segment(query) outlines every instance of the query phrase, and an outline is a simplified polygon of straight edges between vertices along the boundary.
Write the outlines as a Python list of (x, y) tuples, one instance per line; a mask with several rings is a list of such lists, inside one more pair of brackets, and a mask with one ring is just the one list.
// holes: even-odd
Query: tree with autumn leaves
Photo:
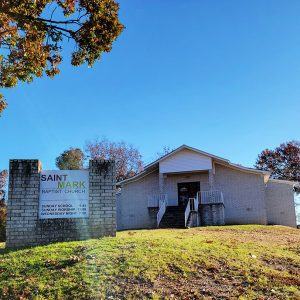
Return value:
[(67, 150), (66, 150), (56, 158), (56, 166), (61, 170), (79, 170), (84, 168), (84, 164), (85, 156), (81, 149), (77, 148), (72, 148), (72, 147)]
[(266, 149), (261, 152), (256, 160), (255, 167), (260, 170), (271, 171), (271, 178), (300, 182), (300, 141), (292, 141), (280, 144), (280, 146), (276, 147), (274, 150)]
[[(298, 182), (300, 182), (300, 141), (293, 141), (295, 140), (284, 143), (281, 144), (273, 150), (267, 149), (263, 150), (259, 155), (254, 166), (258, 169), (272, 172), (271, 173), (271, 177), (277, 179), (288, 180)], [(295, 206), (298, 207), (300, 206), (300, 187), (296, 185), (294, 189), (298, 196), (299, 197), (295, 197)], [(300, 222), (300, 215), (298, 212), (297, 217), (298, 224)]]
[(96, 139), (92, 141), (87, 141), (85, 148), (85, 152), (87, 157), (93, 159), (101, 159), (114, 160), (116, 168), (116, 180), (120, 181), (131, 177), (142, 171), (143, 167), (142, 157), (138, 149), (133, 146), (133, 145), (125, 143), (124, 141), (118, 142), (109, 141), (108, 139), (104, 138), (102, 139)]
[(6, 196), (5, 189), (7, 181), (8, 174), (7, 170), (4, 170), (0, 171), (0, 201), (4, 201), (5, 199), (5, 194)]
[[(86, 63), (91, 66), (98, 60), (103, 52), (110, 52), (113, 43), (122, 31), (124, 26), (120, 22), (118, 16), (119, 4), (112, 0), (0, 0), (0, 88), (14, 88), (20, 81), (30, 83), (34, 77), (41, 77), (45, 74), (52, 77), (59, 73), (59, 65), (62, 60), (62, 49), (65, 41), (70, 41), (74, 43), (74, 49), (71, 55), (71, 65), (76, 66)], [(7, 104), (2, 94), (0, 94), (0, 114), (6, 108)]]

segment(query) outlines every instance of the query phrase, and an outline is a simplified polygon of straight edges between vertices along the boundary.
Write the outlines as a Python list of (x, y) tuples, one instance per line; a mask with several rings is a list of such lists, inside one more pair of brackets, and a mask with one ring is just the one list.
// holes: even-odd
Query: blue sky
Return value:
[[(54, 169), (55, 157), (70, 146), (83, 147), (86, 140), (104, 136), (115, 141), (123, 140), (138, 147), (146, 164), (165, 146), (175, 147), (186, 144), (251, 167), (259, 152), (265, 148), (272, 148), (285, 141), (300, 138), (300, 1), (242, 1), (156, 0), (148, 1), (126, 0), (120, 2), (120, 18), (126, 28), (114, 45), (112, 52), (106, 55), (92, 69), (85, 66), (75, 68), (70, 66), (68, 54), (64, 58), (60, 75), (52, 79), (47, 78), (37, 79), (31, 85), (23, 84), (14, 89), (3, 91), (10, 105), (0, 119), (1, 140), (0, 151), (0, 169), (7, 168), (9, 158), (37, 158), (42, 161), (44, 169)], [(72, 45), (66, 43), (66, 52), (73, 49)]]

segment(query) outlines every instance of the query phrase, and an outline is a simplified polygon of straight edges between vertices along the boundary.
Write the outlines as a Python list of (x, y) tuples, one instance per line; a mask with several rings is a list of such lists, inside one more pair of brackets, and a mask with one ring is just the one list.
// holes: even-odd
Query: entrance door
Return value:
[(188, 199), (191, 198), (195, 198), (197, 194), (198, 191), (200, 191), (200, 182), (185, 182), (183, 183), (178, 183), (178, 206), (183, 206), (185, 207), (188, 202)]

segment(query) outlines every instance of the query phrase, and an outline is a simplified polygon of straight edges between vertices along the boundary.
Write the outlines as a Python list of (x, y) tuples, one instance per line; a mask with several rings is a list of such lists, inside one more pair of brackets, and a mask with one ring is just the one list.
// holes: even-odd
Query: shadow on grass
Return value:
[(3, 247), (0, 248), (0, 255), (5, 254), (12, 253), (22, 250), (26, 250), (33, 249), (37, 247), (45, 245), (49, 245), (50, 244), (46, 244), (34, 246), (28, 246), (13, 248), (5, 248), (5, 243), (2, 244), (4, 244)]
[[(88, 239), (84, 239), (86, 240), (77, 240), (59, 241), (54, 241), (46, 243), (42, 243), (38, 245), (26, 245), (22, 247), (10, 248), (6, 248), (5, 242), (0, 243), (0, 255), (10, 253), (12, 253), (23, 250), (33, 250), (38, 247), (55, 245), (57, 244), (64, 243), (83, 242), (88, 241)], [(82, 250), (84, 250), (80, 248), (86, 248), (85, 246), (77, 245), (77, 249), (78, 247)], [(94, 240), (101, 240), (105, 238), (106, 237), (100, 237), (96, 239)], [(76, 250), (75, 251), (76, 253)]]

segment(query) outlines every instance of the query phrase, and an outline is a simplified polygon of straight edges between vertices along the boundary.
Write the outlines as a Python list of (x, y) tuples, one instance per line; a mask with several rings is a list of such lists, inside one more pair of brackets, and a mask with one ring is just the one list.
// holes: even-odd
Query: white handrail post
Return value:
[(160, 194), (159, 197), (159, 209), (157, 215), (157, 226), (158, 228), (160, 223), (162, 219), (162, 218), (165, 213), (166, 209), (168, 205), (168, 201), (167, 196), (166, 194)]
[(198, 194), (197, 192), (197, 195), (195, 199), (194, 200), (195, 211), (199, 212), (198, 211), (199, 203)]
[(187, 227), (187, 223), (189, 215), (190, 215), (191, 207), (191, 201), (190, 203), (191, 197), (188, 201), (188, 203), (185, 210), (185, 227)]
[(194, 209), (194, 198), (189, 198), (188, 202), (189, 200), (188, 205), (190, 205), (190, 210), (193, 211)]

